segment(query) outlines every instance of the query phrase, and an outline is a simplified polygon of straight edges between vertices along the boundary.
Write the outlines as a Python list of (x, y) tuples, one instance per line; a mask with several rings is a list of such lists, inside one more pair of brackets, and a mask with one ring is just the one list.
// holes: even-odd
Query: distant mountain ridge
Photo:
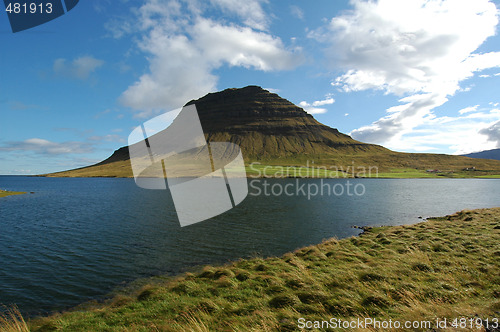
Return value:
[[(195, 104), (207, 142), (231, 142), (240, 146), (246, 163), (259, 162), (265, 165), (301, 166), (311, 163), (318, 165), (333, 165), (346, 167), (354, 164), (378, 167), (382, 170), (389, 171), (395, 168), (432, 169), (443, 169), (458, 170), (469, 167), (500, 170), (500, 162), (492, 161), (481, 161), (465, 157), (433, 154), (416, 154), (395, 152), (378, 145), (359, 142), (344, 134), (319, 122), (301, 108), (276, 94), (256, 86), (249, 86), (242, 88), (231, 88), (220, 92), (210, 93), (196, 100), (189, 101), (186, 105)], [(48, 176), (95, 176), (132, 177), (128, 147), (122, 147), (114, 152), (109, 158), (97, 164), (79, 169), (56, 173)]]
[(472, 153), (461, 155), (467, 157), (474, 158), (487, 159), (500, 160), (500, 149), (494, 149), (490, 150), (487, 150), (479, 152)]

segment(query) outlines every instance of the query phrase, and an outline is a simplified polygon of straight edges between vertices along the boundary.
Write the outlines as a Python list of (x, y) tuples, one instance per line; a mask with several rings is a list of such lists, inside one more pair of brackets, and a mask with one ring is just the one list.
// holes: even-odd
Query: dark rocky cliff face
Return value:
[(250, 131), (261, 131), (267, 134), (273, 135), (283, 133), (293, 132), (294, 128), (289, 124), (306, 124), (313, 126), (318, 123), (307, 112), (275, 94), (256, 86), (249, 86), (241, 89), (228, 89), (221, 92), (213, 93), (207, 95), (197, 100), (190, 101), (187, 105), (194, 104), (196, 105), (201, 122), (205, 131), (211, 134), (224, 131), (239, 134)]
[(228, 89), (221, 92), (209, 94), (197, 100), (191, 101), (187, 104), (195, 104), (208, 141), (226, 141), (239, 144), (246, 159), (254, 159), (292, 156), (301, 155), (323, 155), (361, 151), (368, 151), (387, 150), (379, 146), (359, 142), (333, 128), (321, 124), (301, 108), (275, 94), (256, 86), (249, 86), (239, 89)]
[[(230, 142), (240, 145), (246, 161), (265, 159), (306, 157), (311, 156), (327, 156), (365, 152), (370, 153), (375, 153), (388, 150), (380, 146), (359, 142), (333, 128), (324, 125), (319, 122), (301, 108), (275, 94), (256, 86), (248, 86), (240, 89), (233, 88), (218, 92), (209, 94), (197, 100), (190, 101), (186, 105), (195, 104), (197, 108), (199, 117), (208, 142)], [(118, 150), (109, 158), (98, 165), (129, 159), (128, 148), (124, 147)]]

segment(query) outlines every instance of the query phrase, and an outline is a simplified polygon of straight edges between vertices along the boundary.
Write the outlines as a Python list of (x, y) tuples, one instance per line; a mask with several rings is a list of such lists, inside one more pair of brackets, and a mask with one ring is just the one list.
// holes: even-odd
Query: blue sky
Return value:
[(35, 174), (64, 170), (88, 165), (108, 157), (112, 151), (126, 144), (127, 137), (134, 127), (158, 114), (180, 107), (187, 101), (224, 88), (257, 85), (270, 89), (309, 111), (320, 121), (362, 141), (380, 144), (398, 151), (458, 154), (500, 147), (500, 39), (498, 35), (499, 1), (470, 0), (287, 1), (245, 0), (158, 0), (126, 1), (83, 1), (66, 15), (36, 28), (12, 34), (3, 6), (0, 15), (0, 120), (0, 174)]

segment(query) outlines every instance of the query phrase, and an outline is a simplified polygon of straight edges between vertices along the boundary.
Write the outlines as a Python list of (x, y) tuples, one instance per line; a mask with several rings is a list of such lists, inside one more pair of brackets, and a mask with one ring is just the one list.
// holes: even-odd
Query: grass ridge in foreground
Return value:
[(164, 277), (154, 278), (137, 290), (124, 290), (103, 304), (90, 304), (67, 312), (33, 320), (29, 324), (32, 331), (267, 331), (275, 330), (288, 331), (298, 330), (297, 323), (300, 316), (310, 320), (328, 320), (333, 317), (345, 319), (366, 317), (407, 321), (480, 317), (485, 318), (500, 317), (500, 278), (499, 272), (500, 252), (500, 207), (462, 212), (413, 225), (369, 228), (360, 236), (340, 240), (332, 239), (278, 257), (241, 260), (224, 266), (208, 266), (195, 273), (187, 273), (174, 278)]

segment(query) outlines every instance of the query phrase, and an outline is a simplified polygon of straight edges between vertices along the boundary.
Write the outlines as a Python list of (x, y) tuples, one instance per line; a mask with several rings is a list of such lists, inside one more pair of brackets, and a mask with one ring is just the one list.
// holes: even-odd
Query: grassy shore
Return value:
[(14, 192), (2, 190), (0, 188), (0, 198), (9, 196), (13, 195), (17, 195), (26, 194), (26, 192)]
[[(257, 162), (245, 166), (247, 176), (253, 178), (260, 178), (264, 177), (275, 178), (281, 178), (285, 177), (296, 178), (351, 178), (355, 177), (364, 178), (500, 178), (500, 170), (491, 169), (489, 168), (469, 170), (457, 167), (451, 168), (447, 164), (445, 168), (436, 169), (414, 168), (405, 167), (399, 168), (380, 168), (376, 166), (362, 166), (368, 164), (357, 164), (353, 163), (342, 166), (332, 166), (312, 165), (305, 162), (302, 164), (298, 162), (288, 161), (283, 164), (263, 163)], [(130, 161), (121, 161), (108, 164), (49, 174), (40, 175), (50, 177), (107, 177), (132, 178), (133, 174), (130, 165)]]
[(33, 320), (27, 323), (32, 331), (293, 331), (298, 330), (298, 321), (301, 317), (313, 321), (329, 320), (333, 317), (345, 320), (369, 317), (381, 320), (414, 321), (433, 321), (437, 318), (452, 320), (456, 318), (500, 318), (500, 208), (460, 212), (446, 217), (434, 218), (416, 225), (369, 228), (360, 236), (340, 240), (330, 239), (320, 244), (300, 249), (280, 257), (242, 260), (225, 266), (208, 266), (197, 272), (174, 277), (158, 277), (141, 282), (142, 286), (122, 291), (103, 303), (91, 303), (67, 312)]

